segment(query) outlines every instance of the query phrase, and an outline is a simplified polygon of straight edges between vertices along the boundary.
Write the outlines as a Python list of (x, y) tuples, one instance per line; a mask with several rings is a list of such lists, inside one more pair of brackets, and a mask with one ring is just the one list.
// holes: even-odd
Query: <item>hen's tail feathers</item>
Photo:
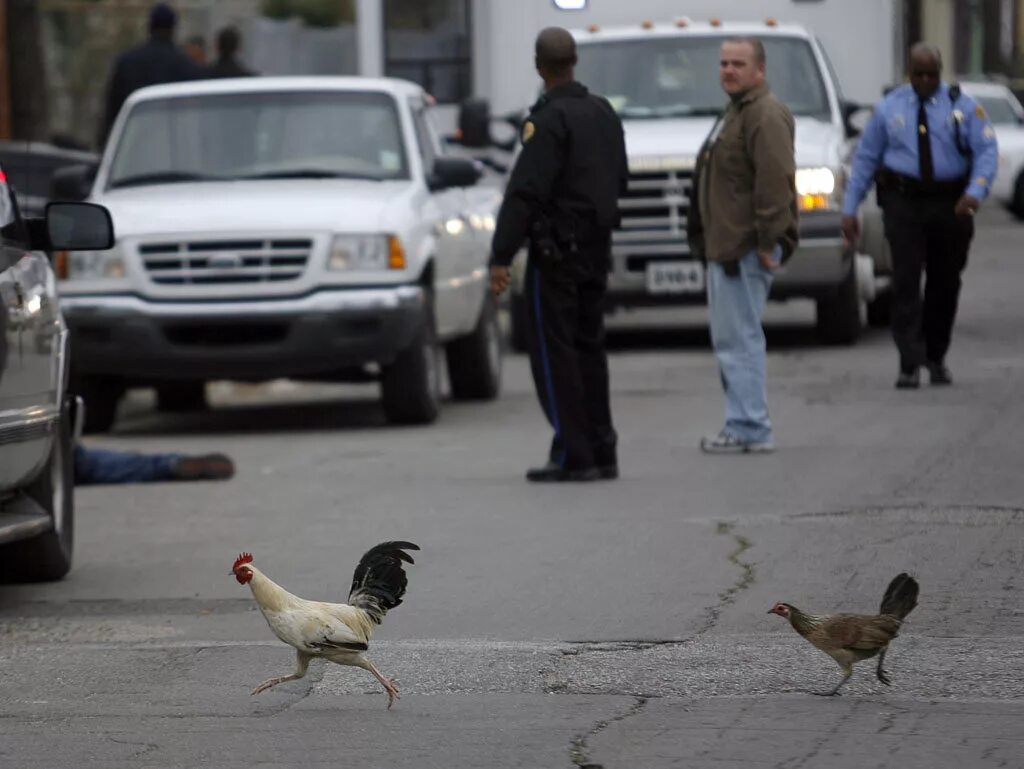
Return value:
[(395, 541), (379, 544), (365, 553), (355, 570), (348, 603), (366, 611), (375, 624), (380, 624), (388, 611), (400, 605), (407, 586), (407, 577), (403, 569), (402, 562), (413, 564), (415, 560), (403, 550), (420, 550), (419, 546), (409, 542)]
[(916, 607), (918, 598), (919, 588), (917, 581), (904, 572), (895, 577), (889, 585), (881, 602), (880, 613), (890, 615), (902, 620)]

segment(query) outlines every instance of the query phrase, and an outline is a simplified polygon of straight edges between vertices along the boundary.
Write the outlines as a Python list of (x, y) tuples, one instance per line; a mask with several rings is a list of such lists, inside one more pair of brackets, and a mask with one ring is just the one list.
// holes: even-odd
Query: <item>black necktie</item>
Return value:
[(920, 167), (920, 177), (923, 182), (934, 182), (934, 170), (928, 124), (924, 99), (919, 102), (918, 117), (918, 148)]

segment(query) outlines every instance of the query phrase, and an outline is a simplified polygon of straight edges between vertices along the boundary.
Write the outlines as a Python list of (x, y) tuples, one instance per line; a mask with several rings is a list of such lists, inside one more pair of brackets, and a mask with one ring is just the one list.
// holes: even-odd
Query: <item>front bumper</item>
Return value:
[(154, 302), (135, 296), (64, 296), (60, 303), (71, 331), (74, 367), (79, 374), (114, 376), (137, 381), (175, 379), (226, 379), (265, 381), (273, 378), (329, 375), (374, 363), (386, 365), (411, 343), (424, 318), (424, 291), (417, 285), (380, 288), (322, 290), (300, 298), (210, 302)]
[[(831, 295), (848, 275), (853, 254), (845, 245), (840, 232), (841, 215), (837, 212), (818, 212), (802, 215), (800, 223), (800, 240), (797, 250), (775, 274), (770, 297), (777, 300), (800, 297), (819, 298)], [(629, 257), (628, 246), (613, 247), (613, 270), (609, 277), (608, 300), (611, 307), (633, 307), (699, 304), (705, 301), (705, 293), (683, 294), (650, 294), (647, 289), (644, 261)], [(671, 251), (675, 254), (664, 258), (687, 260), (692, 258), (684, 239)]]

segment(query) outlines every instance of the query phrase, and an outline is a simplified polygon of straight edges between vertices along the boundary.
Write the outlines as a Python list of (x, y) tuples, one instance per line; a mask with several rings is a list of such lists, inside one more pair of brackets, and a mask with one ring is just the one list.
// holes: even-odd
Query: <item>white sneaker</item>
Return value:
[(774, 451), (774, 445), (772, 441), (744, 441), (724, 430), (716, 436), (707, 436), (701, 439), (700, 447), (703, 452), (711, 454), (770, 453)]

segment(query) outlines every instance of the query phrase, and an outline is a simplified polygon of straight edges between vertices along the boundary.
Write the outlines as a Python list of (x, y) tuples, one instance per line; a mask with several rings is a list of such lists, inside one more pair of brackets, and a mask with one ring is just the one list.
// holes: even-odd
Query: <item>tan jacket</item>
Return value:
[(798, 243), (798, 214), (795, 185), (794, 120), (788, 108), (772, 95), (768, 86), (764, 83), (727, 107), (717, 138), (711, 136), (702, 151), (697, 182), (704, 253), (708, 261), (735, 261), (753, 250), (771, 252), (777, 244), (781, 246), (783, 259), (789, 258)]

